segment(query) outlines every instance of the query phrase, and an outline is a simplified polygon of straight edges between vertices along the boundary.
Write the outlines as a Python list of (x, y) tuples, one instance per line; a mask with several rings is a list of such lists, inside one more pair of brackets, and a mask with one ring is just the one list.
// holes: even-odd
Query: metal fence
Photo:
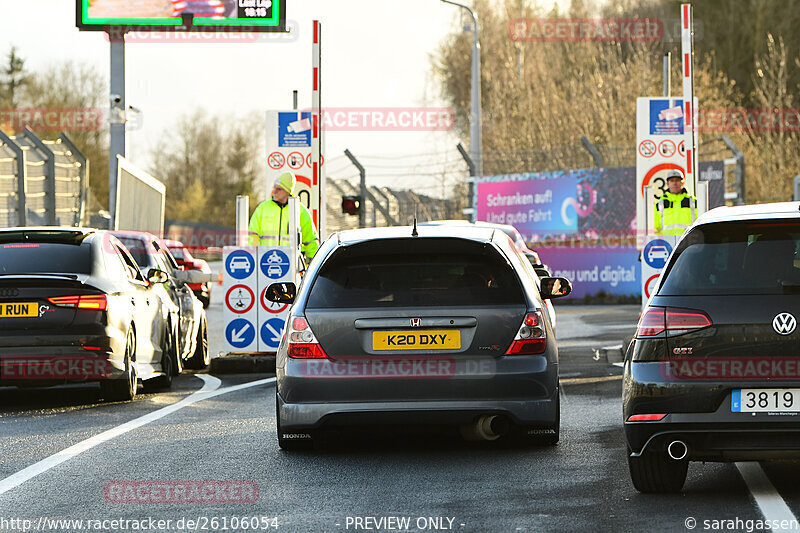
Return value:
[(47, 225), (78, 226), (82, 224), (88, 184), (88, 164), (86, 159), (64, 133), (54, 140), (42, 140), (29, 129), (12, 136), (0, 131), (0, 227)]
[[(420, 195), (408, 190), (399, 190), (386, 187), (367, 187), (367, 198), (362, 199), (360, 208), (365, 210), (366, 227), (375, 227), (408, 225), (412, 223), (415, 211), (419, 222), (464, 217), (455, 201)], [(326, 194), (327, 222), (327, 233), (358, 228), (359, 217), (343, 213), (341, 207), (342, 196), (359, 196), (359, 184), (342, 179), (328, 178)]]

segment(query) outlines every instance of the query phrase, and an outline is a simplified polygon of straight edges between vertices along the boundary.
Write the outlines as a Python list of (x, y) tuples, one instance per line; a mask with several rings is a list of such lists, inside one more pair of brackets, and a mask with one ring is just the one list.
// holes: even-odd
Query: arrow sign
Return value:
[(252, 344), (255, 339), (255, 329), (250, 321), (240, 318), (238, 318), (230, 322), (225, 331), (226, 339), (230, 345), (236, 348), (245, 348)]
[(265, 321), (261, 329), (261, 340), (271, 348), (277, 348), (283, 335), (285, 322), (282, 318), (273, 318)]

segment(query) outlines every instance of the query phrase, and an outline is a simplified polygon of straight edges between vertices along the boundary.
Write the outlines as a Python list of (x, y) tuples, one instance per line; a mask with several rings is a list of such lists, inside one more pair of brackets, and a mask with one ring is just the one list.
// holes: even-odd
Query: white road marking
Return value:
[(737, 467), (762, 514), (767, 521), (778, 524), (782, 521), (790, 525), (789, 529), (773, 529), (773, 531), (797, 531), (791, 528), (791, 524), (796, 524), (796, 518), (786, 503), (775, 488), (758, 462), (735, 462)]
[(206, 382), (200, 390), (174, 404), (167, 406), (103, 432), (82, 441), (42, 460), (0, 481), (0, 495), (100, 444), (169, 415), (192, 404), (224, 394), (251, 387), (275, 382), (275, 377), (245, 383), (220, 389), (221, 382), (218, 378), (208, 375), (200, 374), (196, 376)]

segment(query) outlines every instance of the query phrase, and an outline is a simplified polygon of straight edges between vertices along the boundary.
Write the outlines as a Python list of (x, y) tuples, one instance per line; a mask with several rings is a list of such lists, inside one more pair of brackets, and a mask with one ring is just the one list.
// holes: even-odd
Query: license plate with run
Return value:
[(416, 330), (412, 331), (373, 331), (373, 349), (386, 351), (401, 350), (449, 350), (461, 348), (460, 331), (456, 330)]
[(732, 399), (731, 412), (796, 412), (800, 411), (800, 389), (734, 389), (732, 392)]
[(39, 316), (39, 305), (35, 302), (15, 302), (13, 303), (0, 303), (0, 318), (34, 318)]

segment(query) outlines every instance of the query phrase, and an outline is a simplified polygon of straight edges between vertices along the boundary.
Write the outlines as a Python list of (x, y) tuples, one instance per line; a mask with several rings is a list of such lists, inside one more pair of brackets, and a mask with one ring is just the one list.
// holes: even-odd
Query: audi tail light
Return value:
[(47, 299), (51, 304), (62, 307), (69, 307), (81, 309), (100, 310), (107, 310), (107, 296), (104, 294), (94, 294), (92, 295), (81, 295), (67, 296), (51, 297)]

